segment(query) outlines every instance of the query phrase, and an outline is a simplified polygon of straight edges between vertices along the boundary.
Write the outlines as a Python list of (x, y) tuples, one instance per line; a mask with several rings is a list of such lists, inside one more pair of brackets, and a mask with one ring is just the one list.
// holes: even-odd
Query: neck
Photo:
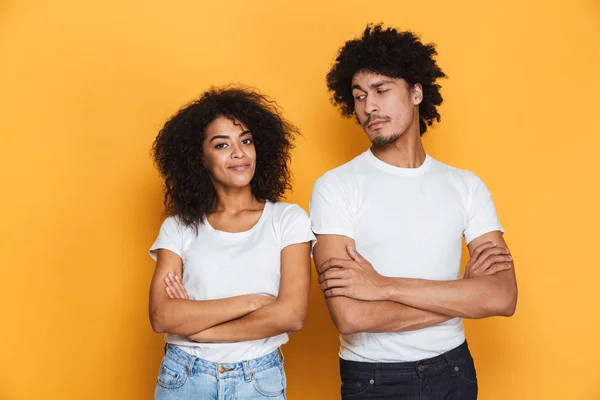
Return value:
[(388, 145), (375, 147), (371, 148), (373, 155), (382, 161), (393, 166), (404, 168), (416, 168), (420, 166), (424, 163), (426, 156), (419, 131), (419, 125), (416, 123), (416, 129), (410, 129), (402, 134), (396, 141)]
[(217, 202), (212, 212), (222, 212), (234, 214), (242, 211), (259, 208), (262, 203), (253, 196), (250, 185), (240, 188), (223, 187), (221, 186), (215, 185), (215, 189), (217, 197)]

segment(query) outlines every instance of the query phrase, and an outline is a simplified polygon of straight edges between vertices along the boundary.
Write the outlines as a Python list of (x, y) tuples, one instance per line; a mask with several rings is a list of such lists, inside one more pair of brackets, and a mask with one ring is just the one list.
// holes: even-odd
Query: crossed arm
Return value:
[(161, 333), (169, 333), (187, 336), (192, 340), (200, 342), (232, 342), (259, 339), (301, 329), (307, 314), (310, 285), (310, 243), (302, 243), (288, 246), (281, 252), (281, 274), (278, 298), (253, 294), (214, 300), (189, 300), (186, 291), (178, 277), (182, 275), (182, 261), (177, 255), (167, 250), (159, 250), (157, 264), (150, 291), (150, 318), (154, 331)]
[(317, 235), (318, 240), (314, 250), (315, 264), (318, 270), (320, 286), (325, 295), (332, 320), (342, 334), (361, 332), (398, 332), (419, 329), (441, 323), (454, 317), (479, 318), (495, 315), (512, 315), (516, 306), (517, 292), (516, 281), (512, 259), (501, 233), (496, 231), (481, 236), (469, 243), (470, 260), (465, 271), (465, 279), (453, 281), (435, 281), (419, 279), (391, 278), (379, 275), (368, 262), (354, 250), (354, 241), (348, 237), (335, 235)]

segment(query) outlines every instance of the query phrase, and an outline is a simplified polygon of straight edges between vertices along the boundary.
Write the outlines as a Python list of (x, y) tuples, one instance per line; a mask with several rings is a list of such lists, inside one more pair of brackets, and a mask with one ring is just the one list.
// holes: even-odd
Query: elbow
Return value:
[(291, 321), (290, 322), (288, 329), (288, 332), (294, 332), (299, 331), (303, 328), (304, 324), (305, 321), (301, 319), (295, 319)]
[(286, 319), (286, 323), (285, 332), (293, 332), (300, 331), (304, 326), (306, 319), (306, 312), (302, 312), (292, 311)]
[(506, 301), (505, 300), (503, 306), (499, 311), (499, 315), (502, 316), (509, 317), (513, 316), (516, 310), (517, 302), (517, 296), (515, 292), (514, 296), (509, 297)]
[(517, 303), (517, 294), (516, 290), (504, 294), (503, 296), (498, 296), (497, 300), (493, 302), (490, 308), (490, 316), (497, 316), (510, 317), (515, 314)]
[(340, 334), (345, 335), (349, 335), (357, 333), (362, 331), (358, 323), (359, 321), (354, 317), (352, 313), (346, 312), (341, 315), (335, 315), (337, 316), (332, 315), (332, 319), (336, 327)]
[(165, 322), (165, 312), (159, 307), (155, 307), (150, 310), (150, 321), (153, 331), (156, 333), (162, 334), (167, 333), (167, 328)]
[(349, 323), (346, 321), (342, 322), (340, 322), (336, 324), (335, 324), (340, 334), (345, 335), (350, 335), (359, 332), (359, 328), (358, 330), (353, 324)]

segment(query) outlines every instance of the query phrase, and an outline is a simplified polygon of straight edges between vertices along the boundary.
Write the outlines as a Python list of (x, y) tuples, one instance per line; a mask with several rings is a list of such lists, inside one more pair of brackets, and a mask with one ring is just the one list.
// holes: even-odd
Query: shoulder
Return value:
[(274, 221), (279, 221), (284, 220), (289, 218), (293, 218), (292, 219), (305, 217), (308, 218), (308, 214), (306, 212), (303, 208), (296, 204), (284, 202), (272, 202), (273, 210), (273, 217)]
[(194, 229), (191, 227), (184, 224), (178, 216), (168, 216), (163, 222), (161, 226), (161, 230), (172, 233), (176, 233), (182, 236), (189, 236), (190, 234), (194, 234)]
[(483, 184), (483, 181), (473, 172), (469, 170), (459, 168), (446, 164), (435, 159), (432, 159), (432, 169), (437, 173), (442, 174), (449, 180), (456, 190), (469, 193), (476, 189)]
[(315, 184), (317, 188), (322, 185), (350, 186), (356, 177), (364, 173), (367, 161), (365, 151), (353, 159), (342, 165), (328, 171), (318, 178)]

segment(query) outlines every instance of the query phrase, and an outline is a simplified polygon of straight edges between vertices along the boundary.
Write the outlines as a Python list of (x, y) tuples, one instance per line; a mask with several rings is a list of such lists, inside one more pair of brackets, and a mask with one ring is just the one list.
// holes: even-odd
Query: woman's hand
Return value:
[(184, 286), (181, 281), (181, 278), (177, 275), (173, 275), (172, 273), (168, 273), (168, 275), (165, 279), (166, 287), (166, 291), (168, 295), (171, 299), (189, 299), (189, 296)]

